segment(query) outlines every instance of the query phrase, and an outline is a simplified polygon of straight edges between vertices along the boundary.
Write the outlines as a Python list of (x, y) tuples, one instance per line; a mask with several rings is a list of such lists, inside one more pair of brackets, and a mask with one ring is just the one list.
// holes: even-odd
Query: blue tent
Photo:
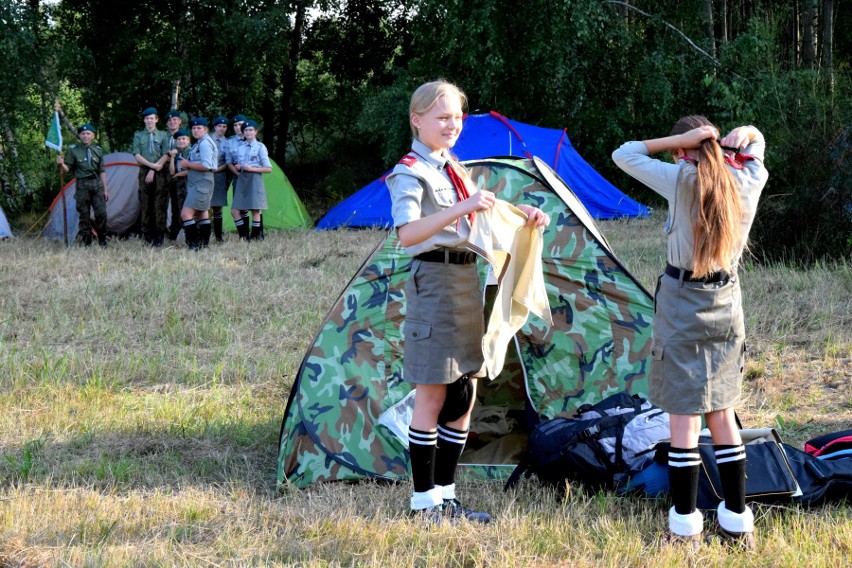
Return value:
[(13, 236), (10, 225), (7, 220), (4, 212), (1, 205), (0, 208), (0, 240), (7, 238), (12, 238)]
[[(648, 208), (628, 197), (604, 178), (578, 154), (571, 144), (566, 131), (533, 126), (511, 120), (492, 110), (489, 114), (469, 115), (465, 117), (462, 133), (453, 150), (456, 156), (463, 161), (499, 156), (539, 157), (554, 169), (576, 195), (594, 218), (603, 219), (647, 216), (651, 212)], [(392, 227), (391, 202), (385, 179), (389, 171), (331, 209), (317, 224), (317, 229), (332, 229), (342, 227)]]

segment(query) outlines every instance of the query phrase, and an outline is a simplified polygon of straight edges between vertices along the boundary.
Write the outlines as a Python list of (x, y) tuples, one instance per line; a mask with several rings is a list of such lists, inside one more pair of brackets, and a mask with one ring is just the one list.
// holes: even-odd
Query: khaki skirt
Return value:
[(190, 208), (197, 211), (205, 211), (209, 209), (214, 185), (213, 172), (199, 172), (190, 170), (187, 176), (186, 196), (183, 206), (185, 208)]
[(481, 287), (475, 263), (464, 265), (422, 261), (414, 259), (406, 286), (406, 315), (404, 325), (404, 348), (403, 375), (407, 382), (418, 384), (450, 384), (466, 374), (479, 377), (484, 375), (484, 358), (482, 352), (482, 340), (484, 333), (484, 322)]
[(232, 201), (232, 209), (241, 210), (266, 210), (268, 207), (265, 187), (262, 176), (263, 174), (251, 172), (244, 172), (237, 176), (236, 175), (233, 203)]
[(214, 173), (214, 188), (210, 205), (213, 207), (222, 207), (227, 206), (228, 202), (227, 189), (228, 191), (228, 172), (222, 171), (223, 172)]
[(741, 399), (745, 344), (745, 337), (740, 285), (736, 275), (723, 282), (709, 283), (683, 281), (682, 286), (678, 280), (663, 274), (658, 280), (655, 302), (652, 354), (649, 383), (649, 397), (652, 402), (670, 414), (691, 415), (726, 409), (737, 404)]

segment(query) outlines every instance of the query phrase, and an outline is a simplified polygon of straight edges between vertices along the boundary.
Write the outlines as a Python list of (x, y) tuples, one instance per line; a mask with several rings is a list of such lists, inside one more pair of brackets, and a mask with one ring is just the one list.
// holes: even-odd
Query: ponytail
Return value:
[[(744, 245), (742, 231), (742, 205), (740, 200), (738, 183), (727, 167), (722, 149), (715, 139), (706, 139), (698, 149), (697, 172), (695, 187), (697, 198), (694, 202), (694, 213), (695, 217), (694, 232), (693, 272), (696, 277), (704, 277), (720, 269), (729, 272), (733, 272), (733, 262), (740, 253)], [(713, 125), (703, 116), (690, 116), (680, 119), (673, 129), (671, 134), (680, 134), (704, 125)]]

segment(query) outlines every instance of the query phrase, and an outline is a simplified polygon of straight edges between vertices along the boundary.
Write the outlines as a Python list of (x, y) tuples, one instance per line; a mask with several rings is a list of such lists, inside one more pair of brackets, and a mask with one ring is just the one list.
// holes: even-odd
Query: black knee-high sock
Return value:
[(246, 221), (242, 218), (235, 221), (235, 225), (238, 232), (239, 238), (244, 240), (248, 239), (249, 233), (249, 229), (245, 222)]
[(459, 459), (464, 449), (468, 434), (467, 430), (460, 430), (439, 424), (435, 468), (435, 484), (441, 486), (452, 485), (455, 481), (455, 475)]
[(699, 467), (701, 460), (697, 447), (689, 449), (670, 447), (668, 460), (669, 470), (670, 490), (675, 511), (679, 514), (686, 515), (693, 513), (696, 509)]
[(183, 226), (187, 247), (193, 250), (199, 248), (200, 244), (197, 225), (194, 219), (183, 220)]
[(209, 245), (211, 230), (211, 223), (209, 219), (203, 219), (197, 222), (199, 234), (199, 238), (200, 244), (202, 248), (207, 248)]
[(223, 217), (221, 212), (213, 214), (213, 233), (217, 242), (221, 242), (223, 239)]
[(744, 445), (714, 445), (715, 455), (725, 501), (725, 508), (734, 513), (743, 513), (745, 509), (745, 481), (746, 459)]
[(411, 464), (412, 478), (415, 492), (419, 493), (429, 491), (435, 487), (435, 466), (437, 431), (423, 431), (409, 428), (409, 448)]

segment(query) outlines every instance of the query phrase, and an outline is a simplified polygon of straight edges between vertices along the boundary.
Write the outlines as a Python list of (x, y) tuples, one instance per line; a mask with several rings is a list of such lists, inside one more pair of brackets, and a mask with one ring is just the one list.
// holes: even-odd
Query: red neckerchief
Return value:
[[(456, 166), (451, 159), (446, 162), (446, 168), (448, 176), (457, 193), (457, 200), (460, 202), (471, 197), (468, 188), (463, 179), (455, 169)], [(472, 212), (467, 216), (472, 226), (475, 216), (475, 212)]]

